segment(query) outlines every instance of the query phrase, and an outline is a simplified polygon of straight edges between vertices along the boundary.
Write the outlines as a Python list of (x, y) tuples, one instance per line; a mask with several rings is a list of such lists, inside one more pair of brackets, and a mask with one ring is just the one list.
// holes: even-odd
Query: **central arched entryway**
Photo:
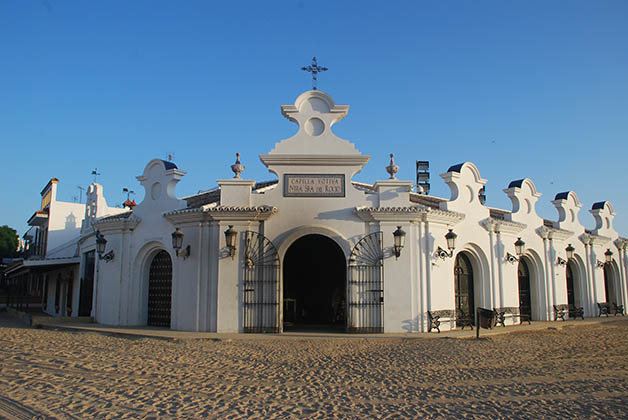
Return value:
[(286, 252), (283, 265), (283, 296), (284, 300), (283, 311), (284, 329), (297, 328), (344, 329), (346, 313), (346, 260), (342, 249), (331, 239), (325, 236), (316, 234), (311, 234), (302, 237), (295, 241)]
[(170, 327), (171, 319), (171, 301), (172, 279), (172, 261), (170, 255), (164, 249), (155, 255), (150, 265), (149, 274), (148, 301), (148, 310), (147, 325), (151, 326)]

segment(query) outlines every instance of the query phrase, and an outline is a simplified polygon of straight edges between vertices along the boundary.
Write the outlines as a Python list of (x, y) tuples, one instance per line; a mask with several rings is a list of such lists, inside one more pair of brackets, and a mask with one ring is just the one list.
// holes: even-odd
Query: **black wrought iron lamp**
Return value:
[(571, 244), (567, 244), (569, 245), (565, 248), (567, 258), (566, 260), (558, 256), (557, 259), (556, 265), (563, 266), (564, 268), (568, 262), (568, 261), (572, 259), (574, 254), (575, 249)]
[(607, 250), (604, 254), (605, 258), (604, 262), (599, 261), (599, 259), (596, 263), (596, 266), (599, 268), (603, 268), (603, 267), (612, 263), (612, 260), (613, 252), (608, 249)]
[(453, 229), (449, 229), (448, 233), (445, 236), (446, 241), (449, 252), (444, 250), (439, 246), (437, 249), (437, 256), (444, 260), (445, 258), (449, 258), (453, 257), (453, 252), (455, 248), (455, 243), (457, 236), (453, 231)]
[(575, 249), (571, 244), (567, 244), (569, 245), (565, 248), (567, 259), (568, 260), (570, 260), (574, 258), (574, 255)]
[(187, 245), (182, 251), (183, 245), (184, 234), (178, 226), (172, 234), (172, 245), (175, 250), (177, 257), (183, 257), (183, 260), (190, 256), (191, 246)]
[(405, 247), (405, 242), (406, 232), (401, 229), (401, 226), (397, 226), (397, 228), (393, 233), (394, 243), (393, 248), (393, 252), (396, 258), (397, 260), (401, 254), (401, 250)]
[(238, 233), (233, 227), (233, 225), (229, 225), (227, 230), (224, 232), (225, 236), (226, 246), (232, 259), (234, 258), (236, 251), (236, 247), (237, 233)]
[(109, 262), (113, 260), (115, 256), (114, 251), (112, 250), (105, 254), (106, 247), (107, 241), (101, 233), (97, 230), (95, 234), (96, 236), (96, 250), (100, 260), (105, 260), (105, 262)]
[(514, 242), (516, 256), (511, 254), (508, 252), (506, 255), (505, 260), (510, 263), (513, 264), (517, 262), (519, 262), (520, 258), (525, 252), (525, 242), (519, 237), (515, 243)]

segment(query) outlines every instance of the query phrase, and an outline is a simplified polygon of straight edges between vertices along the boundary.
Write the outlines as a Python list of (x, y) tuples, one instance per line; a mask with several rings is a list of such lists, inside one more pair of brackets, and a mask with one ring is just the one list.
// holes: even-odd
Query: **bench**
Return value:
[(619, 314), (621, 314), (621, 316), (624, 316), (624, 306), (622, 305), (618, 305), (614, 302), (612, 303), (615, 315), (616, 316)]
[(463, 310), (457, 310), (449, 309), (445, 310), (427, 311), (428, 319), (428, 333), (435, 329), (440, 333), (441, 320), (447, 320), (455, 322), (459, 326), (464, 330), (465, 326), (467, 326), (473, 329), (473, 323), (471, 317), (467, 315)]
[(624, 309), (623, 305), (619, 305), (614, 302), (610, 303), (603, 302), (601, 303), (597, 303), (599, 313), (598, 317), (604, 315), (608, 318), (609, 314), (614, 314), (615, 316), (620, 315), (624, 316)]
[(505, 327), (505, 318), (519, 318), (519, 322), (527, 321), (531, 325), (531, 320), (529, 315), (525, 314), (521, 314), (519, 307), (499, 307), (493, 309), (495, 322), (495, 326), (501, 325), (501, 326)]
[(568, 308), (568, 312), (570, 320), (571, 318), (576, 319), (574, 318), (580, 317), (583, 321), (584, 319), (584, 311), (583, 307), (577, 307), (574, 305), (569, 305)]
[(609, 303), (603, 302), (601, 303), (597, 303), (598, 308), (599, 312), (598, 316), (600, 317), (604, 314), (607, 318), (611, 312), (611, 306)]
[(555, 320), (559, 320), (565, 321), (565, 315), (567, 315), (571, 318), (575, 319), (577, 317), (581, 317), (584, 321), (584, 311), (583, 307), (576, 307), (575, 305), (563, 304), (553, 305)]

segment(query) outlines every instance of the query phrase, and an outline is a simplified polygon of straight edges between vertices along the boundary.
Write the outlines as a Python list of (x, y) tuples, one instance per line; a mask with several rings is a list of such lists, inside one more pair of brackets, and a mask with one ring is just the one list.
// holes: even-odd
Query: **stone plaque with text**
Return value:
[(345, 197), (345, 178), (344, 174), (284, 174), (284, 197)]

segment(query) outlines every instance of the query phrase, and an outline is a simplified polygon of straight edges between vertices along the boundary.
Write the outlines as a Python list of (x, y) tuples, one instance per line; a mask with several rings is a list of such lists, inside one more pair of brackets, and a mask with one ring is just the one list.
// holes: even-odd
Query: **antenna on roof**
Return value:
[(79, 201), (77, 202), (81, 203), (82, 201), (82, 194), (85, 189), (81, 186), (77, 186), (77, 187), (80, 191)]
[(93, 176), (94, 174), (94, 182), (96, 182), (97, 178), (97, 176), (101, 175), (98, 171), (96, 167), (91, 173)]

